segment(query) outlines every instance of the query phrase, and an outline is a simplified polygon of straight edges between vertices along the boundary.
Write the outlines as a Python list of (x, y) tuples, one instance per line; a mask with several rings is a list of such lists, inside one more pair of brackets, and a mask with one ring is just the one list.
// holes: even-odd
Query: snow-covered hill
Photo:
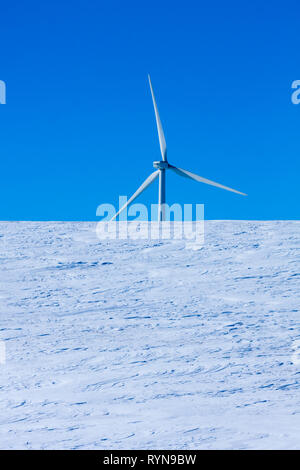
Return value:
[(201, 250), (186, 248), (184, 241), (98, 241), (93, 223), (0, 222), (0, 338), (6, 345), (6, 364), (0, 364), (0, 448), (69, 449), (210, 448), (300, 448), (300, 356), (296, 350), (299, 339), (299, 278), (299, 222), (276, 222), (210, 221), (205, 223), (205, 244)]

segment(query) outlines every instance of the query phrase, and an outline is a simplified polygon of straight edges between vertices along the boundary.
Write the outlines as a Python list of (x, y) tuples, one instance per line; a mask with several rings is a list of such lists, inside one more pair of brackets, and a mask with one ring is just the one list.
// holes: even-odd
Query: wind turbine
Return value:
[(120, 210), (113, 216), (111, 220), (115, 220), (118, 215), (129, 206), (158, 176), (159, 180), (159, 194), (158, 221), (165, 221), (165, 213), (164, 206), (166, 198), (165, 188), (166, 170), (171, 170), (181, 176), (200, 182), (217, 187), (242, 195), (246, 196), (246, 194), (195, 174), (183, 169), (174, 166), (169, 163), (167, 159), (167, 149), (166, 142), (154, 94), (150, 77), (150, 75), (148, 75), (149, 82), (152, 98), (155, 114), (162, 161), (153, 161), (153, 167), (157, 169), (148, 177)]

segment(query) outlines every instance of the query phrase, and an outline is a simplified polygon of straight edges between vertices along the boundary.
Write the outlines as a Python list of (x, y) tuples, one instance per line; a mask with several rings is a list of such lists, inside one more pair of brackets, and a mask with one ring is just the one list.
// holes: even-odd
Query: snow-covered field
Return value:
[(296, 350), (299, 339), (299, 283), (299, 222), (277, 222), (209, 221), (205, 224), (205, 244), (201, 250), (186, 248), (184, 241), (99, 241), (95, 234), (96, 223), (46, 222), (0, 222), (0, 338), (6, 344), (6, 364), (0, 364), (0, 447), (35, 449), (156, 449), (229, 449), (300, 448), (300, 355)]

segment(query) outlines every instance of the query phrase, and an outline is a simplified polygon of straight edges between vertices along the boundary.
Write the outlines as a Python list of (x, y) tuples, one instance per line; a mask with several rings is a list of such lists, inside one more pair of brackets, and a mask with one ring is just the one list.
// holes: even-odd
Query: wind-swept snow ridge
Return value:
[(0, 448), (5, 449), (95, 449), (177, 448), (184, 449), (228, 449), (299, 448), (300, 415), (299, 294), (299, 222), (205, 221), (205, 243), (200, 251), (187, 250), (183, 241), (109, 240), (100, 241), (95, 234), (96, 223), (0, 222), (0, 338), (6, 345), (6, 364), (0, 364)]

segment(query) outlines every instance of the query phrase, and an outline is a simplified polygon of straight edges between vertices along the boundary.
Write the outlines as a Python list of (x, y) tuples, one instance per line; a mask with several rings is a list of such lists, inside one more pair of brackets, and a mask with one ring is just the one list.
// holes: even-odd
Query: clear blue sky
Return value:
[[(7, 105), (0, 105), (1, 201), (0, 220), (96, 220), (96, 207), (103, 202), (117, 204), (118, 195), (131, 195), (152, 170), (152, 161), (160, 158), (154, 115), (147, 79), (148, 71), (151, 76), (167, 141), (169, 159), (171, 163), (249, 194), (247, 198), (168, 174), (167, 183), (167, 202), (204, 203), (206, 219), (299, 219), (300, 106), (291, 103), (291, 83), (300, 78), (299, 42), (300, 20), (299, 1), (171, 1), (75, 1), (18, 1), (2, 2), (0, 39), (1, 49), (0, 79), (7, 83)], [(157, 202), (157, 185), (147, 190), (137, 202)]]

